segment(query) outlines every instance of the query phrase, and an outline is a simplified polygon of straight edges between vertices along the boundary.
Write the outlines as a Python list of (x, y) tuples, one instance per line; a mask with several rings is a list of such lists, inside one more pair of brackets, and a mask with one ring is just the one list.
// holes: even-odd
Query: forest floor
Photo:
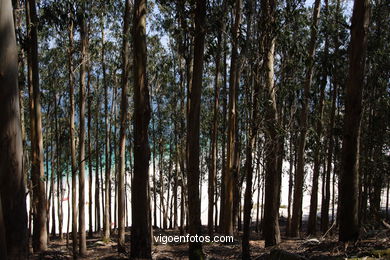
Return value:
[[(264, 243), (259, 234), (253, 231), (250, 242), (252, 259), (343, 259), (390, 259), (390, 230), (374, 230), (376, 231), (365, 232), (364, 238), (353, 244), (347, 245), (337, 242), (337, 236), (330, 234), (326, 239), (321, 237), (316, 238), (312, 237), (307, 237), (300, 239), (295, 239), (283, 238), (281, 244), (276, 247), (270, 248), (265, 248)], [(88, 255), (84, 259), (128, 259), (128, 255), (117, 253), (116, 235), (114, 231), (112, 242), (105, 243), (101, 241), (100, 234), (94, 234), (94, 238), (87, 238)], [(235, 240), (232, 244), (212, 243), (203, 243), (203, 249), (209, 259), (240, 259), (241, 253), (241, 233), (234, 235)], [(154, 243), (152, 254), (153, 259), (167, 260), (172, 259), (188, 259), (188, 244), (184, 243), (170, 243), (166, 244), (158, 243)], [(60, 240), (56, 238), (52, 238), (47, 252), (39, 255), (33, 255), (32, 259), (72, 259), (71, 240), (68, 248), (65, 240)], [(180, 235), (179, 231), (175, 230), (166, 230), (154, 229), (154, 235)], [(130, 229), (126, 229), (126, 241), (130, 240)], [(130, 244), (127, 242), (126, 248), (130, 250)]]

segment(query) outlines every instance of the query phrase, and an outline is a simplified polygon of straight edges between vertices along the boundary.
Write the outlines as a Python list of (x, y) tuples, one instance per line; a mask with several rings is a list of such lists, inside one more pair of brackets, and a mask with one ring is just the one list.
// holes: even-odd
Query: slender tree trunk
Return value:
[[(85, 93), (86, 85), (86, 75), (87, 51), (87, 43), (88, 39), (87, 24), (84, 17), (80, 20), (80, 29), (81, 51), (80, 81), (79, 102), (79, 107), (80, 111), (79, 118), (80, 122), (79, 141), (79, 252), (80, 256), (85, 256), (87, 252), (86, 245), (86, 238), (85, 215), (85, 104), (86, 98)], [(85, 6), (83, 8), (85, 11)]]
[(73, 256), (76, 257), (77, 255), (77, 205), (77, 196), (76, 191), (77, 179), (76, 170), (77, 172), (76, 161), (75, 126), (75, 114), (74, 85), (73, 62), (73, 51), (74, 53), (73, 44), (73, 33), (74, 27), (72, 18), (70, 21), (68, 28), (69, 36), (68, 63), (69, 77), (69, 85), (70, 107), (70, 133), (71, 155), (72, 182), (72, 238)]
[(360, 127), (362, 104), (362, 92), (364, 76), (365, 52), (367, 45), (367, 30), (369, 22), (369, 0), (355, 0), (353, 10), (351, 30), (351, 40), (349, 50), (349, 69), (346, 87), (345, 109), (343, 135), (342, 154), (342, 167), (339, 184), (339, 240), (344, 242), (358, 239), (359, 234), (358, 211), (358, 195), (359, 163), (359, 145)]
[[(323, 199), (321, 207), (321, 230), (324, 234), (327, 231), (329, 222), (329, 214), (330, 192), (330, 178), (332, 167), (332, 159), (334, 146), (333, 127), (334, 129), (335, 119), (336, 100), (337, 94), (337, 84), (335, 81), (333, 85), (332, 95), (332, 99), (330, 121), (328, 131), (328, 145), (326, 171), (323, 175)], [(333, 171), (335, 171), (335, 166), (333, 166)]]
[(295, 237), (299, 236), (300, 225), (301, 221), (302, 209), (303, 189), (305, 160), (305, 153), (306, 137), (308, 126), (309, 103), (310, 95), (310, 87), (311, 89), (313, 71), (315, 50), (317, 38), (317, 27), (320, 14), (321, 0), (315, 0), (312, 19), (310, 40), (308, 48), (306, 75), (302, 100), (302, 108), (300, 118), (300, 131), (298, 141), (298, 159), (297, 170), (295, 173), (294, 186), (293, 209), (291, 223), (291, 236)]
[(291, 211), (293, 183), (293, 176), (294, 158), (293, 149), (294, 145), (293, 144), (294, 142), (292, 130), (290, 133), (289, 148), (289, 176), (288, 193), (288, 197), (287, 216), (286, 233), (287, 237), (290, 233), (291, 225)]
[(134, 113), (135, 117), (134, 130), (134, 174), (132, 186), (132, 216), (131, 245), (131, 258), (151, 258), (152, 230), (151, 226), (150, 211), (149, 184), (149, 170), (150, 150), (148, 138), (148, 127), (150, 119), (151, 110), (149, 100), (149, 93), (146, 75), (147, 59), (146, 32), (146, 15), (147, 9), (146, 4), (147, 0), (135, 0), (134, 5), (133, 36), (133, 43), (134, 49), (133, 53), (134, 63)]
[[(101, 55), (101, 60), (103, 79), (104, 96), (105, 100), (104, 102), (105, 120), (105, 168), (104, 191), (105, 189), (104, 195), (105, 199), (104, 199), (103, 234), (103, 240), (107, 242), (110, 240), (110, 225), (111, 227), (110, 218), (110, 185), (111, 187), (110, 180), (110, 167), (111, 159), (109, 149), (110, 151), (110, 133), (109, 135), (110, 129), (109, 125), (108, 104), (108, 85), (106, 79), (105, 51), (105, 44), (104, 23), (104, 19), (102, 16), (101, 21), (101, 42), (102, 46)], [(103, 184), (103, 178), (102, 181)]]
[[(320, 174), (320, 166), (321, 162), (320, 158), (321, 146), (321, 142), (323, 127), (322, 117), (323, 117), (324, 110), (325, 88), (327, 84), (327, 79), (328, 75), (327, 66), (325, 65), (323, 71), (322, 79), (320, 83), (320, 95), (317, 112), (318, 118), (316, 118), (316, 133), (315, 137), (316, 139), (314, 150), (314, 160), (313, 175), (311, 195), (310, 202), (310, 207), (308, 223), (308, 234), (312, 235), (316, 235), (317, 225), (317, 220), (318, 198), (318, 181)], [(328, 58), (329, 48), (328, 37), (326, 34), (324, 50), (325, 59), (325, 64)], [(325, 0), (326, 6), (324, 14), (326, 18), (328, 15), (328, 2), (329, 1)]]
[[(53, 173), (55, 172), (54, 149), (53, 141), (54, 131), (53, 127), (49, 127), (51, 128), (51, 132), (50, 145), (52, 147), (51, 151), (51, 155), (49, 158), (48, 154), (49, 155), (47, 152), (47, 161), (48, 163), (50, 157), (50, 163), (51, 167), (50, 174), (50, 194), (49, 196), (47, 209), (49, 213), (51, 207), (51, 217), (52, 227), (51, 232), (53, 239), (55, 236), (55, 228), (56, 224), (55, 209), (55, 176)], [(48, 239), (50, 238), (49, 225), (49, 220), (50, 218), (48, 216), (47, 225), (48, 235)], [(48, 166), (47, 168), (47, 172), (49, 173)]]
[(28, 34), (29, 42), (27, 50), (28, 50), (28, 62), (31, 72), (29, 75), (29, 84), (32, 89), (33, 111), (34, 116), (29, 120), (34, 122), (32, 125), (31, 135), (35, 137), (31, 139), (32, 153), (32, 169), (33, 195), (33, 201), (35, 209), (33, 224), (33, 248), (35, 252), (45, 251), (47, 248), (47, 230), (46, 223), (47, 215), (45, 187), (45, 180), (44, 171), (42, 127), (42, 121), (40, 99), (38, 54), (38, 45), (37, 32), (38, 20), (36, 10), (35, 0), (28, 0), (27, 7), (27, 22), (29, 30)]
[(27, 222), (26, 201), (23, 166), (23, 150), (20, 120), (20, 112), (18, 82), (17, 51), (11, 1), (9, 0), (1, 0), (0, 3), (0, 76), (0, 123), (0, 214), (0, 259), (27, 259)]
[(257, 204), (256, 213), (256, 225), (255, 229), (257, 234), (260, 230), (259, 229), (259, 218), (261, 204), (260, 206), (261, 199), (260, 201), (261, 187), (261, 182), (262, 178), (260, 168), (260, 163), (261, 153), (260, 144), (258, 144), (257, 155), (256, 167), (257, 181), (257, 197), (256, 206)]
[(208, 181), (209, 186), (208, 187), (208, 232), (211, 237), (214, 232), (214, 225), (213, 220), (214, 214), (213, 210), (215, 194), (215, 183), (217, 171), (217, 140), (218, 124), (219, 102), (219, 91), (221, 83), (220, 76), (221, 46), (222, 44), (221, 33), (220, 31), (218, 34), (218, 44), (215, 63), (216, 63), (215, 82), (214, 96), (213, 113), (213, 121), (211, 135), (211, 164)]
[(88, 186), (89, 190), (88, 195), (89, 200), (88, 207), (89, 224), (88, 233), (88, 237), (91, 238), (93, 237), (93, 186), (92, 188), (93, 183), (93, 179), (92, 152), (91, 138), (92, 126), (92, 118), (91, 105), (92, 101), (91, 80), (91, 70), (90, 66), (91, 66), (90, 62), (88, 62), (88, 69), (87, 92), (87, 108), (88, 112), (87, 117), (88, 139), (87, 143), (88, 149), (88, 179), (89, 181)]
[(235, 17), (232, 32), (232, 48), (230, 72), (229, 89), (229, 109), (227, 153), (227, 158), (224, 182), (225, 196), (223, 232), (226, 235), (233, 235), (233, 202), (234, 176), (237, 170), (237, 146), (236, 138), (237, 128), (237, 90), (239, 85), (237, 81), (238, 65), (238, 45), (239, 27), (241, 23), (241, 10), (242, 0), (235, 0), (235, 9), (234, 13)]
[[(189, 224), (189, 231), (190, 235), (201, 235), (201, 215), (199, 191), (199, 157), (200, 159), (199, 152), (200, 148), (199, 144), (200, 126), (200, 111), (201, 95), (203, 72), (203, 64), (204, 50), (205, 34), (206, 0), (196, 0), (195, 23), (195, 28), (194, 51), (192, 83), (189, 94), (189, 106), (187, 126), (188, 170), (187, 168), (188, 184)], [(197, 242), (189, 242), (189, 259), (203, 259), (202, 243)]]
[[(254, 168), (253, 163), (253, 154), (255, 154), (256, 146), (256, 140), (258, 129), (258, 98), (260, 90), (260, 80), (255, 81), (255, 75), (253, 72), (249, 72), (248, 89), (253, 85), (253, 92), (250, 98), (251, 102), (249, 104), (252, 108), (249, 116), (248, 137), (249, 139), (247, 144), (246, 153), (245, 172), (246, 170), (246, 186), (244, 198), (244, 215), (243, 219), (244, 223), (243, 227), (242, 248), (242, 259), (250, 259), (250, 247), (249, 243), (250, 233), (251, 220), (252, 204), (252, 200), (253, 192), (252, 194), (253, 172)], [(249, 1), (248, 6), (249, 4), (248, 22), (247, 29), (248, 31), (247, 40), (249, 43), (252, 33), (251, 29), (252, 19), (252, 11), (254, 8), (254, 1)], [(252, 69), (253, 65), (248, 69)]]
[(222, 148), (221, 146), (222, 152), (222, 168), (221, 172), (220, 199), (220, 208), (219, 229), (220, 233), (223, 229), (223, 225), (225, 217), (224, 215), (225, 199), (225, 187), (226, 169), (225, 164), (226, 166), (226, 135), (227, 113), (227, 67), (226, 40), (226, 36), (224, 33), (223, 42), (224, 53), (223, 62), (223, 80), (222, 91), (223, 95), (222, 114)]
[(276, 2), (273, 0), (262, 0), (262, 18), (265, 23), (268, 34), (264, 36), (264, 51), (265, 55), (264, 60), (266, 74), (265, 81), (265, 86), (266, 98), (270, 101), (267, 102), (265, 118), (266, 122), (265, 126), (266, 130), (266, 141), (267, 149), (265, 153), (266, 157), (265, 168), (266, 166), (265, 180), (264, 201), (263, 234), (265, 241), (265, 246), (272, 246), (280, 243), (280, 234), (278, 216), (279, 218), (279, 209), (280, 197), (279, 197), (281, 182), (281, 174), (278, 170), (278, 148), (277, 141), (278, 137), (277, 128), (279, 119), (276, 104), (276, 95), (274, 85), (274, 64), (275, 38), (274, 32), (275, 14), (275, 8)]
[(97, 86), (95, 91), (97, 95), (95, 110), (95, 217), (96, 221), (95, 228), (97, 232), (100, 232), (101, 227), (100, 212), (101, 214), (100, 207), (100, 186), (99, 175), (99, 171), (101, 171), (100, 166), (100, 159), (99, 138), (99, 119), (100, 99), (98, 93), (98, 88)]
[(129, 63), (128, 59), (130, 46), (129, 45), (130, 21), (130, 0), (125, 0), (124, 25), (123, 31), (122, 54), (122, 77), (121, 81), (122, 93), (121, 105), (120, 118), (120, 140), (119, 146), (120, 152), (118, 170), (119, 168), (118, 181), (118, 250), (120, 252), (125, 250), (125, 162), (126, 158), (125, 157), (126, 137), (128, 106), (127, 95), (128, 89), (129, 67)]
[(256, 82), (252, 85), (254, 85), (253, 97), (253, 101), (251, 105), (252, 109), (250, 118), (249, 139), (247, 147), (246, 156), (246, 163), (245, 167), (246, 173), (246, 185), (244, 203), (244, 222), (242, 244), (242, 259), (250, 259), (250, 249), (249, 245), (250, 227), (251, 222), (252, 200), (252, 192), (253, 166), (253, 159), (252, 157), (255, 150), (256, 139), (258, 127), (258, 118), (257, 114), (258, 108), (258, 99), (260, 87), (260, 82)]
[[(60, 104), (60, 97), (57, 102), (57, 92), (55, 95), (55, 135), (56, 141), (55, 139), (56, 147), (56, 159), (57, 183), (57, 209), (58, 217), (59, 239), (63, 241), (63, 186), (62, 173), (60, 169), (61, 169), (61, 161), (60, 152), (61, 146), (59, 138), (58, 116), (58, 104)], [(53, 200), (53, 204), (54, 206), (54, 202)]]

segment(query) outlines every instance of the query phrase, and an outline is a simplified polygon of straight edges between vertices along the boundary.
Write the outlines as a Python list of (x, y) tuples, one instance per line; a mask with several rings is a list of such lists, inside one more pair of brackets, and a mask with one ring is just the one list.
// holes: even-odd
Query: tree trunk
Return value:
[(0, 194), (0, 259), (27, 259), (27, 223), (26, 200), (23, 167), (23, 151), (20, 118), (20, 112), (18, 88), (18, 80), (17, 51), (11, 1), (9, 0), (1, 0), (0, 3), (0, 76), (0, 149)]
[(241, 10), (242, 0), (235, 0), (235, 7), (234, 16), (235, 14), (234, 24), (232, 30), (232, 48), (230, 72), (229, 89), (229, 110), (228, 129), (227, 152), (227, 158), (224, 182), (225, 193), (223, 226), (223, 234), (228, 235), (233, 235), (233, 196), (234, 180), (237, 169), (237, 144), (236, 140), (237, 126), (237, 90), (239, 83), (237, 82), (238, 64), (238, 45), (239, 27), (241, 23)]
[(213, 112), (213, 121), (211, 135), (211, 164), (208, 181), (209, 186), (208, 187), (208, 232), (211, 237), (214, 232), (214, 226), (213, 219), (214, 215), (213, 208), (214, 210), (215, 189), (215, 185), (217, 170), (217, 140), (218, 124), (219, 102), (219, 91), (221, 83), (220, 76), (221, 47), (222, 43), (221, 32), (218, 32), (218, 44), (216, 56), (215, 61), (216, 66), (215, 79), (214, 97)]
[[(323, 125), (322, 119), (324, 111), (325, 88), (327, 84), (327, 78), (328, 74), (327, 67), (327, 62), (329, 50), (328, 37), (326, 34), (325, 38), (324, 55), (325, 55), (324, 60), (325, 66), (323, 67), (323, 71), (322, 78), (320, 84), (320, 99), (319, 99), (316, 122), (315, 146), (314, 149), (314, 162), (313, 175), (311, 195), (310, 202), (310, 207), (308, 223), (308, 231), (307, 231), (309, 235), (315, 235), (317, 227), (317, 220), (318, 198), (318, 182), (320, 174), (320, 166), (321, 160), (320, 160), (322, 129), (323, 131)], [(326, 7), (324, 14), (325, 17), (328, 17), (328, 2), (329, 1), (325, 0)]]
[(33, 117), (30, 119), (31, 123), (31, 135), (34, 136), (31, 140), (32, 160), (32, 164), (31, 169), (32, 173), (33, 193), (33, 203), (35, 210), (33, 222), (33, 248), (35, 252), (45, 251), (47, 248), (47, 228), (46, 223), (47, 215), (45, 187), (45, 180), (44, 171), (42, 127), (42, 120), (40, 100), (39, 75), (37, 30), (38, 20), (36, 10), (35, 0), (28, 0), (27, 7), (27, 26), (29, 29), (28, 35), (29, 41), (28, 48), (29, 84), (32, 90), (32, 101), (33, 105), (32, 110)]
[[(104, 16), (101, 19), (101, 42), (102, 46), (101, 53), (101, 62), (103, 78), (104, 97), (105, 101), (104, 100), (105, 123), (105, 168), (104, 191), (105, 189), (104, 195), (105, 199), (104, 200), (104, 205), (103, 228), (103, 240), (107, 243), (110, 239), (110, 229), (111, 225), (110, 220), (110, 185), (111, 187), (110, 180), (110, 169), (111, 159), (109, 149), (110, 151), (110, 134), (108, 108), (108, 86), (106, 78), (105, 52), (105, 45), (104, 22)], [(103, 185), (103, 178), (102, 183)]]
[[(60, 103), (60, 97), (57, 102), (57, 93), (55, 93), (55, 134), (56, 142), (55, 140), (56, 146), (56, 159), (57, 183), (57, 209), (58, 217), (59, 239), (63, 241), (63, 230), (62, 232), (63, 226), (63, 187), (62, 173), (60, 169), (61, 167), (60, 154), (61, 144), (59, 138), (58, 116), (58, 106)], [(53, 204), (54, 206), (54, 201)]]
[(149, 181), (149, 170), (150, 150), (148, 138), (148, 127), (150, 119), (151, 110), (149, 100), (149, 93), (146, 75), (147, 59), (146, 32), (146, 15), (147, 9), (146, 4), (146, 0), (135, 0), (134, 5), (133, 36), (134, 56), (134, 113), (135, 117), (134, 130), (134, 174), (132, 188), (132, 216), (131, 245), (131, 258), (151, 258), (151, 243), (152, 235), (150, 214)]
[(91, 106), (92, 102), (91, 81), (91, 64), (92, 63), (88, 62), (88, 69), (87, 92), (87, 113), (88, 113), (87, 117), (88, 139), (87, 143), (88, 149), (88, 177), (89, 180), (88, 189), (89, 187), (88, 194), (89, 201), (88, 206), (89, 226), (88, 231), (88, 237), (91, 238), (93, 237), (93, 186), (92, 188), (93, 183), (93, 179), (92, 152), (91, 138), (92, 126), (92, 117)]
[(295, 172), (294, 185), (293, 208), (291, 223), (291, 231), (290, 235), (293, 237), (299, 236), (300, 225), (301, 221), (302, 210), (303, 188), (305, 169), (305, 153), (306, 137), (308, 126), (309, 101), (310, 97), (310, 90), (312, 82), (315, 49), (317, 37), (317, 29), (320, 12), (321, 0), (315, 0), (312, 19), (310, 40), (308, 48), (306, 75), (302, 100), (302, 108), (300, 118), (300, 131), (298, 141), (298, 158), (297, 171)]
[[(187, 170), (188, 183), (187, 184), (188, 188), (189, 220), (189, 234), (193, 236), (197, 235), (201, 235), (201, 213), (199, 191), (199, 153), (200, 147), (199, 143), (200, 129), (200, 109), (203, 72), (203, 64), (204, 50), (205, 34), (206, 0), (196, 0), (195, 23), (194, 55), (193, 64), (193, 71), (191, 88), (189, 90), (189, 106), (187, 126), (188, 169)], [(197, 242), (189, 242), (189, 259), (203, 259), (202, 243)]]
[(95, 90), (96, 95), (95, 118), (95, 221), (95, 230), (99, 233), (101, 228), (100, 211), (100, 183), (99, 179), (100, 159), (99, 138), (99, 118), (100, 102), (98, 86), (97, 86)]
[[(250, 259), (250, 247), (249, 243), (250, 233), (251, 218), (252, 204), (252, 198), (253, 172), (254, 168), (253, 163), (253, 154), (255, 154), (256, 146), (256, 140), (258, 129), (258, 99), (260, 88), (260, 80), (255, 81), (255, 75), (252, 71), (253, 65), (249, 68), (250, 70), (248, 78), (248, 86), (249, 90), (253, 84), (253, 94), (249, 93), (252, 95), (249, 99), (253, 101), (248, 103), (251, 108), (249, 119), (250, 122), (248, 128), (248, 141), (246, 151), (246, 160), (245, 164), (246, 178), (246, 186), (244, 198), (244, 215), (243, 219), (244, 223), (243, 227), (242, 248), (242, 259)], [(248, 32), (247, 39), (248, 43), (251, 39), (251, 35), (252, 11), (254, 8), (254, 1), (249, 1), (248, 14), (248, 23), (247, 28)]]
[[(81, 51), (80, 81), (79, 102), (79, 107), (80, 111), (79, 118), (80, 122), (79, 141), (79, 252), (80, 256), (85, 256), (87, 251), (86, 246), (86, 238), (85, 215), (85, 105), (86, 101), (85, 92), (86, 87), (85, 84), (86, 75), (87, 51), (87, 43), (88, 39), (87, 24), (84, 17), (80, 20), (80, 29)], [(85, 6), (82, 7), (85, 9)]]
[(342, 167), (339, 184), (339, 240), (344, 242), (358, 239), (359, 234), (358, 211), (358, 191), (359, 169), (359, 145), (360, 127), (362, 104), (362, 91), (364, 80), (365, 51), (367, 46), (367, 30), (369, 22), (369, 0), (355, 0), (353, 10), (351, 30), (351, 40), (349, 50), (349, 66), (348, 77), (346, 86), (345, 109), (342, 148), (342, 157), (341, 161)]
[(223, 48), (224, 52), (223, 61), (223, 77), (222, 94), (221, 92), (223, 98), (222, 111), (222, 143), (221, 147), (222, 151), (222, 168), (221, 173), (220, 196), (220, 210), (219, 227), (218, 231), (221, 232), (223, 229), (223, 225), (225, 217), (224, 215), (225, 197), (225, 188), (226, 166), (225, 168), (226, 160), (226, 135), (227, 113), (227, 102), (228, 104), (227, 97), (227, 53), (226, 34), (223, 34)]
[(278, 216), (279, 218), (279, 206), (280, 200), (279, 196), (281, 183), (281, 173), (277, 171), (278, 157), (278, 148), (277, 141), (278, 135), (277, 131), (278, 123), (278, 116), (276, 104), (276, 95), (274, 85), (274, 64), (275, 38), (274, 32), (275, 14), (275, 8), (276, 2), (273, 0), (262, 0), (262, 18), (265, 23), (268, 34), (264, 38), (264, 51), (265, 55), (264, 60), (266, 74), (265, 81), (265, 88), (267, 103), (265, 114), (266, 144), (268, 146), (265, 153), (266, 157), (265, 168), (266, 166), (265, 181), (263, 230), (263, 236), (265, 240), (265, 246), (272, 246), (280, 243), (280, 234)]
[(72, 180), (72, 238), (73, 256), (76, 257), (77, 255), (77, 196), (76, 192), (77, 178), (76, 156), (75, 131), (75, 107), (74, 92), (73, 55), (74, 50), (73, 47), (73, 33), (74, 27), (72, 18), (70, 21), (68, 28), (69, 38), (68, 61), (69, 79), (70, 112), (70, 132), (71, 154), (71, 158)]
[(120, 118), (120, 139), (119, 143), (120, 147), (119, 163), (118, 167), (119, 171), (118, 176), (118, 251), (121, 252), (125, 251), (125, 159), (126, 136), (128, 107), (127, 95), (128, 89), (129, 67), (129, 63), (128, 59), (129, 53), (129, 44), (130, 22), (130, 0), (125, 0), (124, 24), (123, 31), (122, 54), (122, 77), (121, 81), (122, 93), (121, 105)]

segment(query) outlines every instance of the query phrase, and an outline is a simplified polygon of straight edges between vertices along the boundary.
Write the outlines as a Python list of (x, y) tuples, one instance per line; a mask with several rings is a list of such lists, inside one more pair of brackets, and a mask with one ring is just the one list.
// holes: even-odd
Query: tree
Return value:
[(362, 92), (364, 81), (365, 53), (367, 45), (367, 31), (369, 23), (369, 0), (355, 0), (353, 9), (351, 31), (351, 37), (349, 53), (349, 66), (348, 77), (346, 85), (345, 110), (343, 131), (342, 154), (341, 162), (342, 166), (339, 185), (339, 240), (344, 242), (357, 240), (359, 235), (358, 208), (359, 161), (359, 149), (360, 127), (362, 107)]
[(85, 1), (82, 4), (82, 12), (80, 19), (80, 29), (81, 51), (80, 81), (79, 102), (79, 117), (80, 121), (79, 142), (79, 252), (80, 256), (86, 256), (86, 236), (85, 213), (85, 113), (86, 97), (85, 93), (86, 87), (86, 74), (87, 52), (87, 42), (88, 40), (87, 23), (84, 16), (85, 11)]
[(125, 152), (126, 136), (128, 108), (128, 103), (127, 98), (128, 88), (129, 66), (129, 62), (128, 58), (129, 54), (129, 50), (130, 14), (130, 0), (125, 0), (124, 23), (123, 27), (122, 56), (122, 77), (121, 81), (122, 93), (121, 104), (120, 119), (120, 123), (119, 158), (119, 163), (118, 167), (119, 171), (118, 176), (118, 229), (119, 233), (118, 244), (118, 251), (124, 251), (125, 237), (125, 159), (126, 161)]
[(281, 172), (278, 172), (277, 166), (278, 158), (278, 133), (277, 131), (279, 122), (276, 104), (276, 95), (274, 85), (274, 54), (276, 38), (275, 37), (275, 13), (276, 1), (272, 0), (262, 0), (261, 4), (262, 10), (262, 20), (265, 24), (264, 39), (260, 44), (264, 43), (264, 64), (266, 73), (265, 78), (265, 88), (267, 103), (266, 101), (265, 123), (267, 148), (266, 153), (266, 160), (265, 187), (263, 233), (265, 241), (265, 246), (272, 246), (280, 243), (280, 234), (278, 216), (279, 218), (279, 212), (281, 177)]
[[(250, 259), (250, 248), (249, 244), (250, 228), (251, 221), (252, 203), (252, 196), (253, 174), (253, 155), (255, 151), (256, 140), (258, 128), (258, 104), (260, 88), (260, 82), (258, 78), (253, 87), (253, 94), (250, 93), (252, 100), (248, 102), (251, 108), (249, 112), (249, 121), (248, 138), (246, 150), (246, 160), (245, 164), (246, 178), (246, 185), (244, 199), (244, 222), (242, 244), (242, 259)], [(248, 45), (251, 40), (251, 27), (252, 19), (253, 1), (249, 1), (248, 5), (248, 23), (247, 28), (248, 32), (247, 39)], [(248, 81), (250, 82), (254, 79), (255, 75), (254, 73), (250, 72), (248, 76)], [(253, 64), (249, 64), (250, 70), (252, 71)], [(249, 83), (249, 91), (252, 85), (253, 84)]]
[[(202, 87), (203, 71), (204, 43), (205, 39), (206, 0), (196, 0), (195, 21), (195, 30), (194, 49), (193, 70), (192, 83), (189, 95), (189, 105), (187, 127), (188, 166), (187, 171), (188, 183), (187, 181), (188, 189), (189, 216), (189, 233), (193, 236), (201, 234), (200, 204), (199, 185), (199, 155), (200, 109), (201, 91)], [(189, 259), (203, 259), (202, 244), (199, 242), (189, 242)]]
[(239, 81), (238, 72), (238, 47), (239, 27), (241, 23), (241, 10), (242, 0), (235, 0), (234, 23), (232, 30), (232, 49), (230, 73), (229, 86), (229, 104), (228, 127), (227, 154), (227, 158), (224, 182), (224, 187), (225, 191), (224, 193), (225, 199), (224, 203), (223, 232), (226, 235), (233, 235), (233, 218), (235, 217), (233, 214), (233, 186), (236, 184), (234, 179), (237, 173), (237, 140), (236, 136), (238, 123), (237, 122), (237, 102)]
[(150, 150), (148, 138), (148, 127), (150, 119), (151, 110), (149, 100), (149, 93), (146, 74), (147, 58), (146, 33), (146, 13), (147, 11), (146, 0), (135, 0), (134, 4), (133, 29), (133, 39), (134, 84), (134, 173), (132, 187), (132, 215), (131, 244), (131, 258), (151, 258), (151, 219), (150, 215), (149, 178), (149, 170)]
[(305, 165), (305, 152), (306, 138), (308, 127), (309, 99), (310, 101), (310, 90), (312, 81), (314, 58), (317, 36), (317, 26), (320, 13), (321, 2), (320, 0), (316, 0), (314, 4), (312, 19), (310, 40), (308, 48), (307, 64), (302, 101), (302, 108), (300, 116), (300, 131), (298, 141), (297, 169), (295, 175), (293, 206), (290, 235), (294, 237), (298, 236), (300, 227), (302, 211), (303, 188)]
[(0, 59), (2, 62), (0, 64), (0, 108), (2, 112), (0, 114), (0, 187), (0, 259), (27, 259), (27, 221), (26, 202), (23, 165), (23, 153), (21, 129), (19, 100), (18, 77), (18, 68), (17, 51), (13, 18), (12, 13), (12, 5), (10, 0), (0, 0)]
[(28, 0), (26, 5), (27, 25), (29, 29), (28, 34), (28, 44), (27, 48), (28, 58), (28, 83), (30, 90), (30, 102), (31, 116), (30, 120), (31, 130), (31, 146), (32, 156), (31, 175), (33, 187), (33, 203), (34, 211), (33, 248), (35, 252), (45, 251), (47, 248), (47, 229), (46, 225), (47, 215), (47, 206), (45, 190), (45, 182), (43, 152), (42, 121), (40, 98), (39, 75), (38, 52), (38, 43), (37, 34), (38, 18), (37, 16), (35, 0)]
[(73, 256), (75, 257), (77, 254), (77, 209), (76, 205), (77, 201), (76, 186), (77, 177), (76, 170), (77, 172), (76, 161), (76, 155), (75, 132), (75, 111), (74, 88), (74, 75), (73, 56), (74, 48), (73, 50), (74, 32), (74, 23), (71, 15), (68, 26), (69, 47), (68, 45), (68, 69), (69, 91), (70, 106), (69, 113), (69, 131), (71, 151), (71, 160), (72, 182), (72, 242)]

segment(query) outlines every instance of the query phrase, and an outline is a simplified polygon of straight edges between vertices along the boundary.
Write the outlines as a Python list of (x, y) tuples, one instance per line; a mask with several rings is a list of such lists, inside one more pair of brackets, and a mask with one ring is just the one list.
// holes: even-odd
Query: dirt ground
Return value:
[[(367, 232), (362, 239), (355, 243), (347, 245), (337, 242), (337, 235), (330, 235), (325, 239), (320, 237), (314, 238), (307, 237), (300, 239), (291, 239), (283, 238), (281, 244), (276, 247), (270, 248), (264, 248), (264, 240), (261, 240), (260, 234), (254, 232), (250, 242), (251, 248), (252, 259), (288, 259), (285, 256), (281, 258), (270, 258), (269, 254), (272, 250), (279, 249), (307, 259), (347, 259), (351, 258), (358, 259), (390, 259), (390, 232), (387, 230), (380, 230)], [(94, 238), (87, 238), (88, 255), (84, 259), (128, 259), (128, 252), (125, 254), (118, 254), (116, 243), (115, 230), (112, 241), (105, 243), (100, 240), (100, 234), (94, 234)], [(241, 233), (234, 235), (235, 240), (232, 244), (211, 243), (203, 243), (203, 249), (208, 259), (240, 259), (241, 253)], [(184, 243), (169, 243), (167, 244), (155, 243), (152, 252), (153, 259), (188, 259), (187, 249), (188, 245)], [(48, 252), (38, 255), (32, 255), (32, 259), (72, 259), (71, 240), (67, 248), (66, 239), (61, 241), (57, 238), (51, 238)], [(180, 235), (178, 230), (166, 230), (154, 229), (154, 235)], [(130, 229), (126, 229), (126, 233), (127, 249), (130, 250)]]

